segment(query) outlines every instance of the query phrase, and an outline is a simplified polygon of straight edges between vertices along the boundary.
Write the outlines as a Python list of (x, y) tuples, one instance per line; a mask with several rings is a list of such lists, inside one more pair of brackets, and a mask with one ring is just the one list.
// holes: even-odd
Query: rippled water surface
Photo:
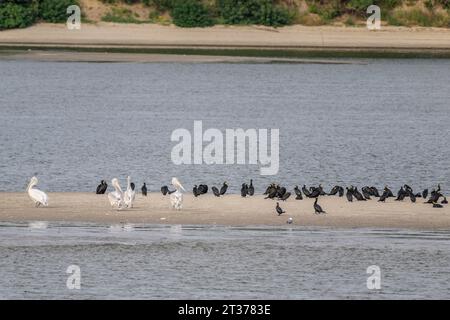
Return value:
[[(412, 299), (423, 298), (450, 299), (450, 231), (411, 231), (401, 230), (294, 228), (269, 229), (252, 227), (242, 228), (183, 226), (65, 224), (59, 223), (34, 222), (29, 223), (2, 223), (0, 230), (0, 299), (40, 299), (110, 298), (215, 299), (225, 298), (246, 299), (329, 299), (333, 298), (356, 299)], [(78, 265), (81, 271), (81, 290), (68, 290), (66, 284), (68, 275), (66, 271), (69, 265)], [(367, 266), (378, 265), (381, 271), (381, 290), (367, 290)]]
[[(394, 188), (406, 182), (418, 189), (441, 183), (447, 192), (450, 184), (450, 133), (450, 62), (445, 60), (370, 60), (365, 64), (342, 65), (292, 64), (162, 64), (12, 62), (0, 61), (0, 191), (23, 191), (30, 176), (37, 174), (40, 179), (40, 187), (49, 191), (93, 191), (100, 179), (125, 178), (129, 173), (139, 186), (145, 179), (151, 190), (157, 190), (173, 176), (178, 176), (185, 185), (191, 186), (196, 183), (218, 184), (226, 180), (230, 182), (230, 191), (237, 192), (242, 181), (253, 178), (258, 192), (264, 189), (263, 185), (276, 180), (287, 185), (322, 183), (328, 187), (336, 183), (383, 186), (386, 182)], [(193, 120), (202, 120), (204, 128), (217, 128), (223, 132), (227, 128), (280, 128), (280, 170), (276, 177), (259, 177), (259, 166), (218, 165), (176, 166), (172, 164), (170, 156), (173, 145), (170, 141), (172, 130), (179, 128), (193, 129)], [(269, 262), (276, 268), (277, 260)], [(107, 246), (97, 250), (108, 250)]]

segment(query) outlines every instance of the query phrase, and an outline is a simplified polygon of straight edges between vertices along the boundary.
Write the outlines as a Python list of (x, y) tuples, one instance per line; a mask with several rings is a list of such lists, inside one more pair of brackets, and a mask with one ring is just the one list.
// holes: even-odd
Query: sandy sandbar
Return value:
[(313, 209), (313, 199), (307, 199), (300, 201), (291, 198), (279, 204), (287, 212), (279, 217), (275, 212), (276, 201), (265, 199), (260, 195), (249, 198), (242, 198), (238, 195), (227, 195), (218, 199), (212, 195), (205, 195), (195, 198), (190, 194), (185, 194), (183, 210), (179, 211), (171, 210), (168, 197), (155, 192), (146, 197), (137, 195), (134, 208), (121, 211), (112, 210), (106, 195), (97, 195), (89, 193), (49, 193), (49, 207), (36, 209), (26, 193), (0, 193), (0, 221), (62, 221), (108, 223), (145, 223), (158, 224), (225, 225), (235, 226), (256, 225), (277, 226), (286, 225), (287, 218), (292, 217), (294, 221), (293, 226), (360, 227), (366, 227), (424, 229), (450, 229), (450, 207), (446, 206), (442, 209), (434, 209), (420, 198), (416, 204), (409, 201), (397, 202), (391, 199), (385, 203), (374, 201), (348, 203), (345, 199), (332, 196), (320, 197), (319, 202), (327, 214), (323, 215), (315, 215)]

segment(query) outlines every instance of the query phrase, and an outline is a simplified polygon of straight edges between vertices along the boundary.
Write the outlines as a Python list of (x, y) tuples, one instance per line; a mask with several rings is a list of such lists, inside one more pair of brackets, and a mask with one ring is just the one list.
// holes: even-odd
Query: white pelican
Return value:
[(27, 191), (29, 196), (33, 201), (34, 202), (36, 207), (37, 207), (41, 206), (39, 205), (48, 206), (48, 197), (46, 193), (40, 190), (32, 188), (38, 184), (38, 180), (35, 176), (33, 177), (32, 177), (29, 184), (28, 183)]
[(177, 210), (181, 210), (182, 209), (183, 199), (183, 194), (178, 190), (177, 189), (174, 193), (170, 194), (170, 197), (171, 207)]
[(176, 190), (180, 190), (180, 189), (184, 191), (186, 191), (179, 181), (176, 177), (173, 177), (171, 182), (173, 186)]
[(135, 195), (134, 184), (131, 183), (131, 179), (129, 175), (127, 178), (127, 190), (125, 191), (124, 198), (125, 205), (129, 208), (132, 208), (135, 199)]
[(184, 188), (176, 177), (173, 177), (171, 182), (173, 186), (176, 190), (174, 193), (170, 194), (171, 207), (177, 210), (181, 210), (182, 209), (183, 199), (183, 195), (181, 191), (181, 190), (185, 191), (185, 189)]
[(116, 207), (120, 210), (123, 209), (124, 205), (124, 194), (120, 186), (119, 182), (117, 178), (113, 178), (115, 179), (112, 179), (112, 186), (114, 187), (115, 191), (108, 193), (108, 198), (112, 207)]

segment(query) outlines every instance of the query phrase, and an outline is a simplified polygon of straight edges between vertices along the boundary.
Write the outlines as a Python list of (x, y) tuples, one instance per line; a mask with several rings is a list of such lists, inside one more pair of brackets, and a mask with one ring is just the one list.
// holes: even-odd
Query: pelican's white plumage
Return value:
[(175, 210), (180, 210), (182, 209), (183, 199), (183, 195), (181, 191), (181, 190), (185, 191), (184, 187), (182, 185), (179, 180), (175, 177), (173, 177), (171, 182), (176, 191), (170, 195), (170, 200), (172, 208), (177, 209)]
[(124, 201), (125, 205), (129, 208), (132, 208), (135, 198), (135, 189), (134, 191), (131, 187), (131, 179), (129, 175), (127, 178), (127, 189), (125, 192), (124, 197)]
[(177, 210), (181, 210), (182, 209), (183, 201), (183, 194), (178, 190), (171, 194), (170, 195), (170, 200), (172, 208), (173, 208)]
[(186, 191), (179, 181), (176, 177), (173, 177), (171, 182), (174, 188), (179, 191), (180, 189), (184, 191)]
[(108, 198), (112, 207), (118, 207), (116, 208), (120, 210), (123, 209), (124, 205), (125, 205), (124, 200), (124, 194), (120, 186), (119, 182), (117, 178), (113, 178), (111, 183), (115, 190), (115, 191), (108, 193)]
[(34, 188), (32, 188), (38, 184), (38, 180), (37, 177), (32, 177), (29, 184), (28, 185), (27, 190), (28, 194), (35, 204), (36, 208), (37, 207), (41, 206), (39, 205), (48, 206), (48, 197), (46, 193), (40, 190)]

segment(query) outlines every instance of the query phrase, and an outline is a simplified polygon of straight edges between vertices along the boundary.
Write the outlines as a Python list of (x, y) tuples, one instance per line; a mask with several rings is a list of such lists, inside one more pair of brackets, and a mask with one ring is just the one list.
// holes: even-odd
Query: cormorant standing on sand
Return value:
[(303, 185), (302, 189), (303, 193), (306, 197), (310, 197), (310, 193), (311, 194), (309, 191), (306, 187), (306, 185)]
[(400, 190), (399, 190), (397, 194), (397, 198), (394, 200), (399, 201), (403, 201), (406, 195), (406, 193), (403, 188), (402, 186)]
[(108, 186), (105, 180), (101, 180), (101, 182), (98, 186), (96, 190), (96, 194), (105, 194), (106, 191)]
[(381, 196), (379, 200), (377, 201), (380, 202), (385, 202), (386, 198), (387, 200), (388, 195), (389, 194), (385, 191)]
[(276, 211), (279, 217), (282, 213), (285, 213), (285, 211), (283, 211), (281, 207), (280, 207), (278, 202), (277, 201), (276, 207)]
[(326, 212), (322, 210), (321, 206), (317, 203), (318, 201), (318, 196), (315, 200), (314, 205), (315, 214), (317, 214), (326, 213)]
[(299, 200), (303, 200), (302, 192), (301, 191), (298, 186), (295, 186), (294, 191), (296, 195), (296, 198), (294, 199)]
[(363, 196), (358, 190), (356, 186), (353, 190), (353, 194), (358, 201), (366, 201), (366, 200)]
[(248, 188), (248, 194), (249, 196), (253, 196), (254, 194), (254, 190), (255, 192), (254, 187), (252, 182), (252, 178), (250, 181), (250, 184)]
[(246, 197), (248, 193), (248, 187), (246, 183), (243, 183), (241, 189), (241, 195), (242, 197)]
[(197, 185), (194, 185), (193, 190), (193, 194), (196, 198), (197, 197), (199, 196), (198, 189)]
[(339, 190), (339, 186), (336, 186), (332, 188), (332, 189), (328, 195), (333, 196), (337, 194)]
[(220, 195), (224, 195), (226, 193), (228, 186), (227, 182), (224, 182), (223, 185), (220, 190)]
[(200, 184), (197, 189), (198, 190), (198, 194), (200, 195), (202, 194), (206, 194), (208, 191), (208, 186), (206, 185)]
[(143, 196), (147, 196), (147, 189), (145, 181), (141, 189), (142, 193)]
[(216, 197), (220, 197), (220, 193), (217, 187), (213, 186), (212, 189), (213, 193)]
[(370, 188), (368, 187), (364, 187), (363, 189), (362, 187), (362, 192), (365, 199), (367, 200), (371, 200), (370, 193)]
[(370, 186), (370, 188), (372, 195), (378, 198), (380, 197), (379, 192), (377, 188), (372, 186), (371, 188)]
[(416, 197), (413, 192), (410, 192), (409, 195), (411, 202), (415, 203), (416, 201)]
[(271, 189), (269, 193), (265, 198), (266, 199), (274, 199), (277, 194), (277, 192), (278, 192), (276, 188), (275, 187)]
[(386, 192), (387, 198), (392, 197), (394, 197), (393, 193), (386, 185), (384, 191)]
[(280, 198), (282, 198), (286, 192), (287, 191), (285, 187), (282, 187), (278, 189), (277, 197), (278, 196)]
[(291, 193), (290, 192), (286, 192), (280, 199), (280, 200), (285, 201), (291, 196)]
[(349, 202), (353, 202), (353, 196), (351, 191), (347, 186), (346, 190), (347, 189), (346, 197)]
[(274, 186), (275, 185), (271, 184), (266, 188), (266, 191), (262, 194), (264, 195), (268, 195)]
[(327, 194), (326, 193), (323, 189), (322, 185), (320, 183), (318, 188), (319, 192), (319, 195), (323, 196)]

